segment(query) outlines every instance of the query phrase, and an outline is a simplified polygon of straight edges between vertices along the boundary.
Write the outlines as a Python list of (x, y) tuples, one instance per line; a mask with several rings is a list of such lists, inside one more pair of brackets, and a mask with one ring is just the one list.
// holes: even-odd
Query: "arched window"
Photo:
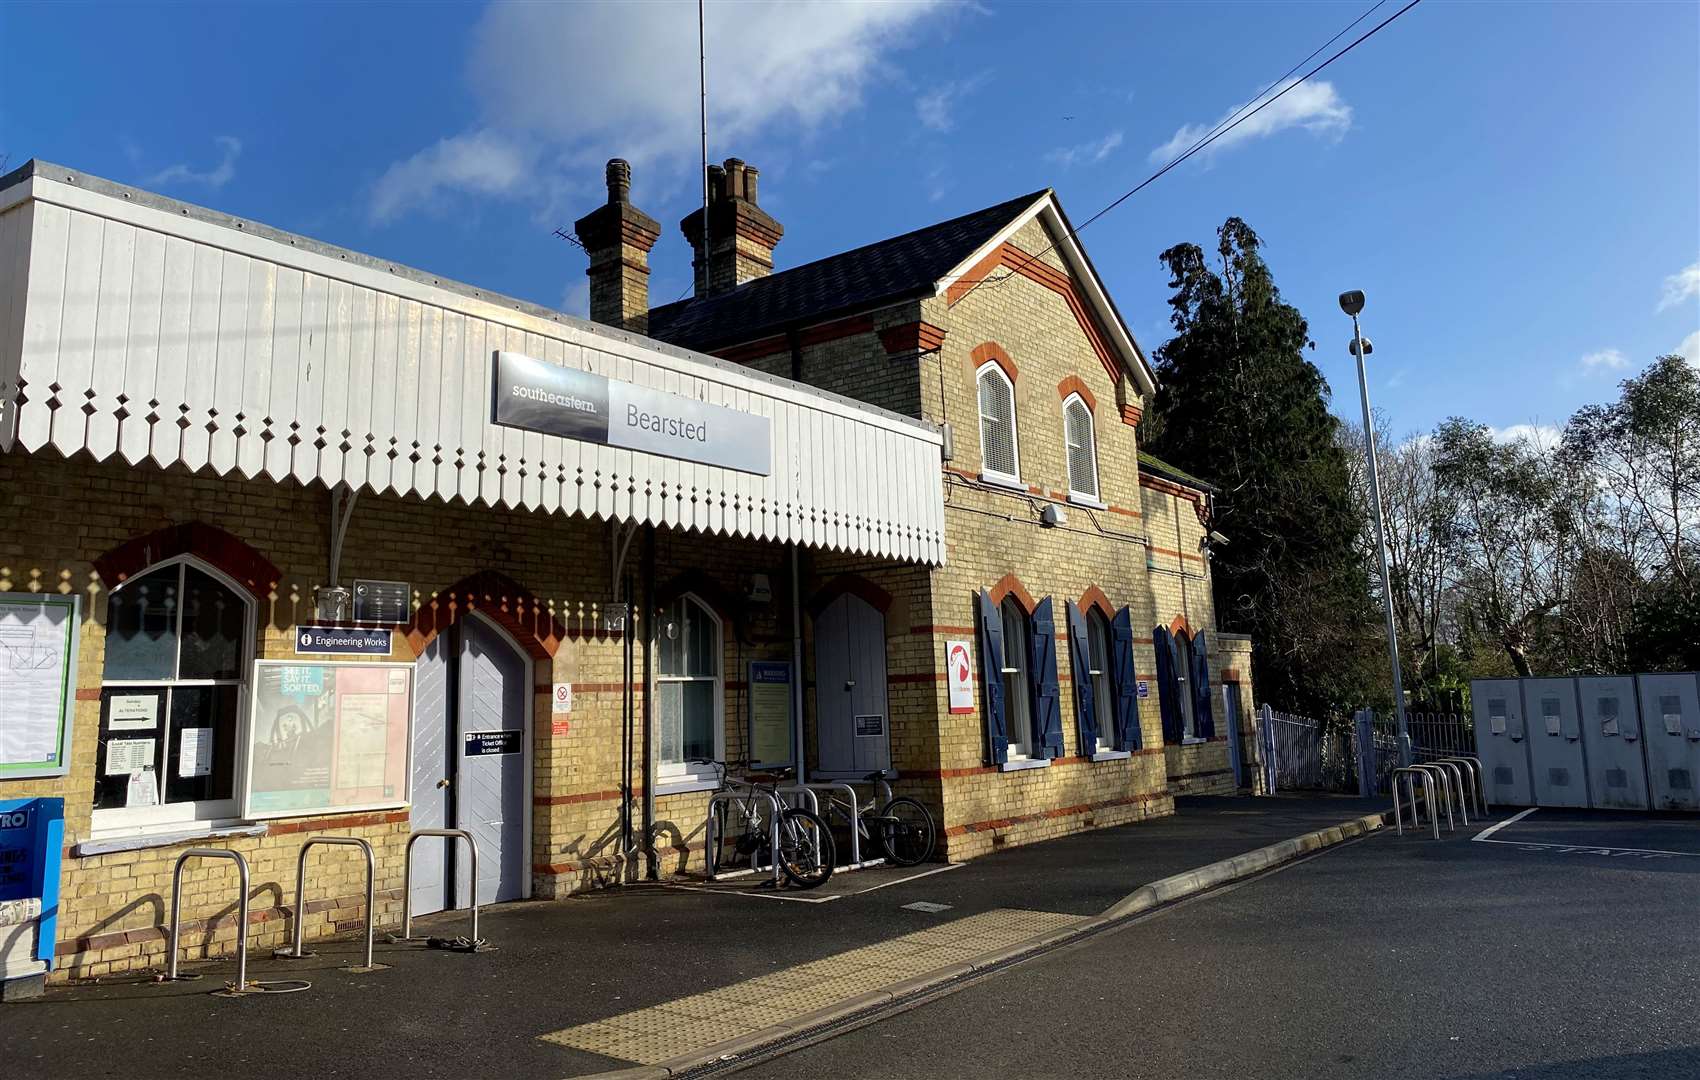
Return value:
[[(1098, 745), (1097, 750), (1108, 751), (1116, 749), (1116, 728), (1115, 701), (1110, 662), (1110, 622), (1097, 607), (1088, 608), (1086, 616), (1088, 642), (1089, 672), (1092, 682), (1094, 711)], [(1082, 748), (1082, 753), (1091, 753), (1093, 748)]]
[(1091, 411), (1079, 394), (1072, 394), (1064, 401), (1063, 408), (1069, 495), (1096, 502), (1099, 498), (1099, 490), (1093, 417)]
[(184, 556), (155, 566), (117, 586), (108, 599), (93, 825), (101, 831), (236, 816), (239, 754), (253, 639), (252, 597), (221, 573)]
[(1013, 384), (1000, 366), (992, 361), (981, 366), (976, 375), (979, 401), (982, 460), (982, 474), (988, 478), (1011, 483), (1019, 483), (1019, 460), (1016, 431)]
[(1033, 749), (1031, 710), (1031, 680), (1029, 646), (1029, 621), (1026, 613), (1013, 595), (1005, 598), (1001, 605), (1003, 649), (1003, 678), (1008, 755), (1011, 760), (1031, 757)]
[(658, 775), (663, 778), (711, 777), (714, 771), (700, 763), (705, 760), (719, 760), (724, 756), (723, 727), (722, 625), (718, 617), (693, 594), (684, 594), (666, 608), (658, 621), (657, 726)]

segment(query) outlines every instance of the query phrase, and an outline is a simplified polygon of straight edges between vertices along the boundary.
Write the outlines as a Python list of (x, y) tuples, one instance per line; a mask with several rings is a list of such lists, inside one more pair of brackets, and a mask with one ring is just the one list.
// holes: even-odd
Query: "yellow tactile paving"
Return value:
[(539, 1036), (547, 1042), (641, 1064), (657, 1064), (701, 1048), (782, 1023), (871, 991), (996, 951), (1032, 937), (1081, 923), (1084, 917), (1051, 912), (997, 909), (792, 967), (691, 996)]

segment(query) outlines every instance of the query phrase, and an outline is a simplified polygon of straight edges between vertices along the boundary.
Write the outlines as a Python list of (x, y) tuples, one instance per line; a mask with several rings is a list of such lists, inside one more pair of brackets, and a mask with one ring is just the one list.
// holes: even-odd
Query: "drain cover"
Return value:
[(918, 911), (928, 913), (938, 913), (952, 909), (950, 905), (921, 901), (917, 901), (906, 905), (902, 905), (902, 909)]

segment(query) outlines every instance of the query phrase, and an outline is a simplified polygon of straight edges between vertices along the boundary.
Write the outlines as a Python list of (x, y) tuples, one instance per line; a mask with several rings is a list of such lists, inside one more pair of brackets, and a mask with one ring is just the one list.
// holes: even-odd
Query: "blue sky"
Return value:
[[(1700, 350), (1700, 4), (1462, 4), (1428, 0), (1260, 117), (1255, 131), (1184, 164), (1081, 234), (1138, 339), (1151, 351), (1165, 339), (1168, 291), (1157, 253), (1180, 240), (1209, 244), (1222, 219), (1237, 213), (1262, 234), (1279, 285), (1308, 318), (1340, 412), (1355, 413), (1355, 386), (1337, 292), (1366, 290), (1365, 330), (1376, 342), (1371, 392), (1401, 433), (1462, 413), (1499, 427), (1556, 423), (1665, 351)], [(549, 234), (601, 201), (601, 162), (617, 154), (634, 160), (634, 201), (666, 226), (653, 258), (652, 300), (672, 300), (689, 285), (689, 253), (676, 224), (697, 200), (695, 5), (38, 5), (0, 4), (0, 156), (44, 158), (576, 313), (584, 311), (584, 255)], [(782, 269), (1051, 184), (1077, 224), (1147, 175), (1183, 128), (1213, 124), (1357, 16), (1372, 0), (1349, 4), (1011, 4), (708, 4), (710, 159), (739, 156), (762, 169), (761, 203), (788, 229), (775, 257)], [(1398, 8), (1387, 2), (1360, 30)]]

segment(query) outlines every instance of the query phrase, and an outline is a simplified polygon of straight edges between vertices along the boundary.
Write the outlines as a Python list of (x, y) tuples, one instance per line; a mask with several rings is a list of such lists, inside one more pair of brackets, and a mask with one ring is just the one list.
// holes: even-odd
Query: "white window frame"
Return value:
[[(1096, 752), (1102, 753), (1115, 751), (1115, 708), (1114, 687), (1109, 666), (1111, 662), (1111, 630), (1108, 619), (1096, 607), (1089, 607), (1085, 614), (1087, 637), (1087, 668), (1092, 682), (1097, 740)], [(1102, 642), (1102, 669), (1093, 666), (1094, 642)]]
[[(1077, 391), (1063, 399), (1062, 408), (1064, 443), (1064, 461), (1069, 501), (1102, 508), (1101, 475), (1098, 466), (1096, 444), (1096, 416)], [(1072, 467), (1072, 447), (1069, 440), (1068, 412), (1071, 406), (1077, 402), (1087, 418), (1087, 447), (1091, 461), (1093, 492), (1080, 491), (1075, 485), (1075, 478)]]
[[(1001, 366), (994, 361), (986, 361), (975, 371), (975, 392), (982, 460), (981, 479), (1009, 486), (1021, 487), (1020, 472), (1019, 423), (1018, 407), (1013, 382)], [(985, 450), (987, 417), (980, 406), (981, 384), (989, 374), (1002, 383), (1009, 395), (1010, 413), (1010, 435), (1014, 472), (1006, 473), (987, 466)]]
[[(1011, 595), (998, 606), (1003, 632), (1003, 666), (1000, 673), (1003, 677), (1005, 694), (1005, 732), (1007, 743), (1007, 759), (1011, 762), (1033, 760), (1032, 711), (1032, 675), (1028, 644), (1031, 618)], [(1012, 621), (1019, 630), (1013, 646), (1011, 640)], [(1019, 691), (1010, 685), (1016, 683)]]
[[(706, 681), (713, 682), (713, 757), (717, 760), (725, 759), (725, 653), (724, 624), (718, 613), (697, 594), (686, 592), (667, 605), (670, 610), (675, 604), (692, 604), (708, 619), (714, 630), (715, 642), (715, 673), (711, 678), (699, 675), (664, 675), (661, 670), (659, 645), (657, 641), (657, 662), (651, 693), (658, 700), (661, 684)], [(656, 753), (656, 777), (658, 789), (671, 788), (674, 792), (718, 785), (718, 772), (714, 766), (687, 762), (664, 762), (660, 756), (660, 727), (658, 722), (652, 735)], [(664, 608), (664, 613), (656, 622), (656, 634), (660, 634), (668, 616)]]
[[(113, 590), (114, 596), (132, 583), (163, 568), (178, 566), (178, 597), (175, 630), (177, 644), (171, 679), (104, 679), (105, 655), (103, 646), (101, 690), (112, 689), (165, 687), (157, 737), (166, 742), (162, 759), (167, 770), (171, 767), (175, 748), (169, 743), (171, 724), (171, 688), (237, 685), (232, 797), (225, 799), (188, 801), (140, 808), (118, 807), (91, 810), (91, 839), (154, 834), (183, 831), (185, 827), (218, 827), (241, 822), (239, 797), (245, 788), (246, 756), (250, 722), (248, 702), (257, 641), (257, 603), (254, 597), (231, 577), (193, 555), (179, 555), (150, 565)], [(186, 567), (191, 567), (217, 581), (244, 604), (245, 633), (236, 679), (177, 679), (176, 674), (181, 662)], [(166, 777), (159, 780), (163, 800)], [(96, 760), (97, 769), (104, 768), (103, 761)]]

